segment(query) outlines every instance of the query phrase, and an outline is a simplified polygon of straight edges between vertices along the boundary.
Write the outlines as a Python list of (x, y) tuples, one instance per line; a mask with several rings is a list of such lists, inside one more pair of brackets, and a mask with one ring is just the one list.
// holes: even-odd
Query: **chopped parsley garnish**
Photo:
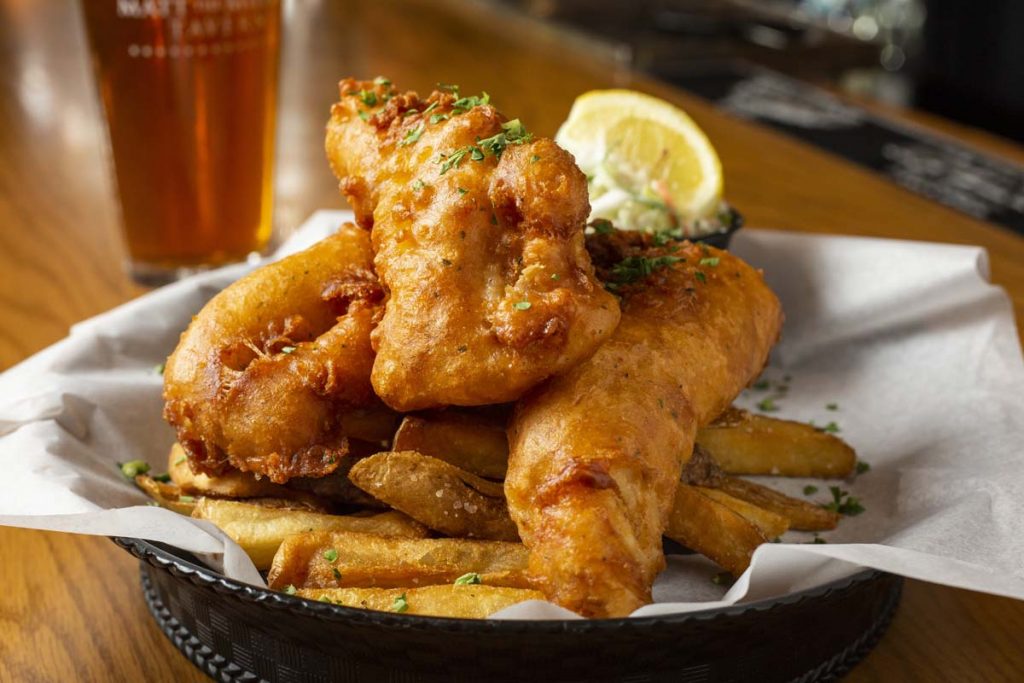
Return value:
[(779, 409), (774, 402), (774, 397), (768, 397), (758, 402), (757, 409), (763, 412), (774, 412)]
[(424, 189), (426, 185), (422, 179), (418, 179), (412, 184), (412, 188), (416, 191), (420, 191)]
[(656, 246), (664, 246), (670, 242), (683, 240), (685, 237), (681, 228), (669, 229), (658, 231), (653, 234), (653, 241)]
[(660, 257), (632, 256), (628, 257), (613, 266), (610, 272), (611, 281), (604, 286), (613, 291), (622, 285), (632, 283), (647, 277), (656, 271), (670, 266), (685, 259), (678, 257), (665, 255)]
[(425, 128), (422, 123), (414, 129), (410, 130), (398, 144), (401, 146), (407, 146), (413, 144), (419, 140)]
[(724, 571), (712, 576), (711, 581), (716, 585), (731, 586), (735, 581), (734, 577), (728, 572)]
[(379, 76), (374, 79), (374, 84), (381, 86), (389, 86), (393, 83), (390, 80), (382, 76)]
[(298, 592), (295, 586), (291, 584), (290, 584), (285, 587), (283, 592), (289, 595), (294, 595)]
[(448, 120), (451, 117), (447, 114), (440, 113), (442, 114), (432, 114), (429, 120), (430, 124), (436, 124), (442, 121)]
[(290, 354), (296, 351), (296, 346), (292, 346), (288, 345), (290, 346), (285, 346), (281, 348), (281, 352), (285, 354)]
[(449, 84), (438, 82), (436, 85), (437, 89), (444, 91), (450, 92), (458, 96), (459, 86), (456, 84)]
[(869, 463), (862, 461), (857, 461), (855, 468), (855, 471), (857, 475), (863, 474), (870, 471), (871, 467)]
[(177, 466), (177, 465), (181, 465), (183, 463), (187, 460), (187, 456), (181, 456), (176, 460), (174, 464)]
[(695, 277), (702, 283), (706, 284), (706, 275), (701, 271), (695, 271)]
[(336, 549), (331, 548), (324, 551), (323, 554), (324, 559), (331, 563), (335, 562), (338, 558), (338, 553)]
[(519, 119), (514, 119), (501, 124), (502, 132), (496, 134), (492, 136), (478, 141), (479, 146), (486, 152), (490, 153), (496, 158), (500, 158), (507, 146), (511, 144), (521, 144), (532, 139), (532, 135), (528, 133)]
[(161, 363), (154, 366), (153, 370), (156, 374), (163, 375), (165, 370), (166, 365), (165, 363)]
[(469, 191), (466, 189), (458, 186), (457, 190), (460, 195), (464, 195)]
[(706, 257), (700, 259), (699, 264), (703, 266), (717, 267), (720, 261), (720, 257)]
[(368, 121), (369, 119), (369, 115), (367, 111), (363, 110), (358, 110), (358, 117), (364, 121)]
[(855, 516), (860, 514), (866, 510), (857, 498), (851, 495), (846, 491), (837, 486), (830, 486), (829, 489), (833, 498), (832, 502), (822, 505), (826, 509), (847, 516)]
[(459, 166), (468, 154), (473, 161), (482, 161), (489, 153), (498, 160), (508, 145), (517, 145), (527, 142), (532, 139), (532, 134), (528, 133), (518, 118), (501, 124), (503, 131), (485, 139), (478, 139), (476, 144), (464, 147), (447, 154), (443, 153), (439, 156), (438, 162), (442, 165), (440, 173), (442, 175), (452, 168)]
[(813, 485), (808, 485), (803, 488), (803, 493), (806, 497), (814, 494), (818, 492), (819, 488)]
[(560, 275), (557, 273), (552, 273), (550, 277), (551, 280), (556, 280), (554, 281), (560, 280)]
[(752, 389), (761, 390), (766, 390), (770, 388), (771, 384), (769, 380), (765, 379), (760, 379), (752, 385)]
[(836, 403), (830, 403), (826, 404), (826, 409), (831, 411), (835, 411), (838, 410), (838, 404)]
[(440, 175), (444, 174), (452, 168), (459, 166), (467, 154), (471, 155), (474, 160), (482, 160), (484, 157), (483, 152), (478, 148), (472, 145), (453, 151), (449, 154), (441, 153), (439, 160), (441, 166)]
[(478, 573), (471, 572), (462, 575), (454, 581), (454, 585), (471, 585), (482, 584), (481, 579)]
[(615, 230), (612, 223), (605, 219), (599, 219), (592, 222), (591, 226), (597, 235), (609, 235), (615, 232)]
[(541, 159), (542, 158), (538, 155), (535, 154), (531, 156), (530, 161), (531, 164), (535, 163)]
[(519, 301), (512, 305), (517, 310), (524, 311), (530, 309), (532, 305), (529, 301)]
[(128, 479), (133, 479), (138, 475), (147, 473), (150, 469), (150, 465), (146, 462), (142, 460), (134, 460), (123, 463), (119, 463), (120, 472)]
[(425, 108), (422, 113), (425, 115), (431, 112), (432, 111), (437, 107), (439, 103), (435, 101)]
[(459, 98), (452, 103), (452, 108), (455, 113), (460, 114), (464, 113), (477, 106), (485, 105), (489, 103), (489, 95), (486, 91), (479, 96), (468, 96)]
[(837, 433), (841, 431), (837, 423), (833, 421), (831, 421), (821, 429), (824, 431), (830, 433)]
[(342, 575), (340, 571), (335, 567), (332, 567), (332, 572), (334, 577), (337, 581), (341, 581), (342, 579)]
[(152, 475), (151, 478), (156, 481), (163, 483), (167, 483), (171, 481), (171, 476), (167, 473), (161, 473), (163, 474)]
[(365, 89), (351, 94), (356, 96), (367, 106), (374, 107), (378, 101), (376, 93), (374, 91)]
[(401, 595), (395, 598), (392, 607), (392, 611), (398, 613), (402, 613), (407, 611), (409, 607), (406, 596), (406, 593), (402, 593)]
[(190, 503), (194, 502), (194, 497), (190, 495), (180, 495), (177, 500), (182, 503)]

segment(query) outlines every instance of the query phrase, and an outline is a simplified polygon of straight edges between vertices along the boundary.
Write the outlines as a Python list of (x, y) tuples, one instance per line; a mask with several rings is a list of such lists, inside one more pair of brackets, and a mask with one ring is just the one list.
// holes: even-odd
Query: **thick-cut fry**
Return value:
[(411, 451), (378, 453), (358, 462), (349, 473), (350, 480), (366, 492), (432, 529), (451, 537), (511, 541), (519, 541), (518, 532), (510, 517), (501, 484), (485, 480), (439, 459)]
[(184, 515), (190, 515), (195, 505), (195, 499), (189, 495), (184, 495), (182, 489), (175, 484), (160, 482), (145, 474), (140, 474), (135, 477), (134, 481), (142, 490), (161, 506)]
[(724, 474), (707, 451), (697, 445), (682, 474), (682, 482), (686, 484), (720, 490), (726, 494), (782, 516), (789, 520), (790, 529), (815, 531), (833, 529), (838, 523), (839, 515), (809, 502), (792, 498), (767, 487), (736, 477)]
[(790, 523), (786, 517), (748, 502), (729, 495), (718, 489), (700, 487), (699, 491), (705, 496), (727, 507), (758, 527), (764, 536), (769, 539), (776, 539), (789, 529)]
[(311, 531), (350, 531), (397, 537), (422, 538), (428, 533), (423, 526), (399, 512), (388, 512), (367, 516), (321, 514), (315, 511), (283, 507), (279, 504), (259, 504), (260, 498), (245, 502), (203, 498), (195, 506), (191, 516), (212, 522), (243, 548), (258, 569), (269, 569), (280, 545), (288, 536)]
[(791, 529), (810, 531), (832, 530), (838, 525), (839, 514), (809, 502), (793, 498), (767, 487), (735, 477), (727, 476), (722, 478), (716, 487), (728, 495), (748, 502), (756, 506), (783, 516), (789, 520)]
[(397, 451), (416, 451), (442, 460), (479, 476), (494, 479), (503, 479), (507, 468), (508, 445), (504, 421), (477, 413), (460, 412), (448, 410), (406, 416), (395, 435), (392, 450)]
[(757, 525), (723, 504), (706, 495), (701, 488), (680, 484), (677, 490), (665, 535), (677, 542), (709, 558), (735, 576), (742, 574), (749, 565), (753, 553), (759, 545), (769, 540)]
[(402, 612), (406, 614), (460, 618), (482, 619), (506, 607), (528, 600), (544, 600), (544, 595), (535, 590), (483, 585), (435, 585), (416, 588), (349, 588), (303, 589), (296, 592), (301, 597), (352, 607), (383, 611)]
[(757, 415), (732, 407), (711, 424), (698, 432), (697, 443), (709, 453), (725, 472), (736, 474), (802, 477), (838, 478), (850, 476), (855, 466), (856, 452), (841, 439), (807, 424)]
[(484, 584), (526, 588), (533, 587), (526, 574), (528, 553), (522, 544), (491, 541), (475, 541), (460, 539), (399, 539), (349, 532), (312, 532), (289, 537), (282, 544), (273, 562), (268, 579), (269, 585), (278, 590), (290, 585), (300, 588), (335, 587), (401, 587), (450, 583), (468, 572), (479, 574)]

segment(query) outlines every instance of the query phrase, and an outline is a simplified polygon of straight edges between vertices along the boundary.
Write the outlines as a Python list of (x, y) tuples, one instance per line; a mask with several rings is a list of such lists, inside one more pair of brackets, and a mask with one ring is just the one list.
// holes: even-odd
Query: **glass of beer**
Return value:
[(280, 0), (81, 0), (94, 67), (106, 116), (132, 276), (145, 285), (159, 285), (203, 268), (241, 260), (264, 247), (271, 234), (275, 116), (280, 30)]

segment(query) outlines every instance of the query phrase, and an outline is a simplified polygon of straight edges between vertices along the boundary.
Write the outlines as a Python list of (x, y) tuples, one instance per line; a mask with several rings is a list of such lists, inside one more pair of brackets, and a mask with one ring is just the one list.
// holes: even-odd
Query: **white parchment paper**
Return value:
[[(764, 598), (814, 586), (868, 566), (927, 581), (1024, 599), (1024, 364), (1009, 302), (1004, 292), (988, 283), (987, 256), (980, 248), (924, 243), (745, 230), (737, 234), (733, 251), (762, 269), (783, 303), (786, 319), (783, 337), (764, 376), (770, 387), (745, 391), (737, 403), (750, 408), (771, 397), (778, 417), (835, 425), (872, 468), (852, 481), (838, 483), (861, 501), (867, 512), (843, 519), (837, 530), (820, 535), (828, 543), (811, 543), (811, 535), (794, 532), (757, 550), (751, 568), (730, 589), (711, 582), (718, 569), (700, 556), (673, 556), (655, 586), (655, 603), (639, 609), (636, 616), (686, 611)], [(161, 418), (161, 377), (155, 368), (167, 357), (190, 319), (210, 297), (251, 268), (243, 265), (217, 270), (171, 285), (73, 327), (69, 337), (0, 375), (0, 524), (87, 534), (131, 536), (168, 543), (193, 552), (231, 577), (260, 586), (264, 583), (243, 552), (212, 525), (146, 505), (147, 497), (119, 474), (118, 462), (142, 458), (162, 472), (174, 434)], [(289, 254), (313, 243), (351, 216), (343, 212), (317, 212), (280, 251)], [(497, 613), (502, 618), (570, 618), (576, 616), (547, 603), (529, 601)], [(820, 488), (807, 499), (828, 502), (830, 482), (773, 478), (770, 485), (802, 498), (808, 483)]]

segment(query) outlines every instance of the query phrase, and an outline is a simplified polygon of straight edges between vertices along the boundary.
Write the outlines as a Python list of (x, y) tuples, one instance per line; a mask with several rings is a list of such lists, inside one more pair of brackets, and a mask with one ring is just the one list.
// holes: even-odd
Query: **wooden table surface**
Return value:
[[(578, 92), (610, 86), (643, 88), (681, 104), (715, 143), (726, 169), (727, 195), (754, 226), (983, 245), (990, 251), (993, 280), (1010, 292), (1019, 324), (1024, 320), (1024, 239), (906, 192), (870, 173), (763, 129), (725, 116), (699, 100), (630, 73), (607, 49), (479, 4), (398, 0), (387, 2), (287, 2), (275, 216), (281, 236), (318, 208), (343, 207), (322, 152), (323, 125), (340, 76), (387, 74), (399, 87), (427, 90), (437, 81), (461, 83), (465, 91), (489, 90), (495, 102), (542, 134), (553, 134)], [(0, 369), (7, 368), (66, 335), (69, 325), (119, 304), (143, 292), (124, 276), (116, 204), (105, 151), (103, 116), (95, 94), (80, 20), (74, 2), (0, 0)], [(136, 562), (108, 540), (3, 528), (0, 537), (0, 681), (71, 680), (202, 680), (202, 676), (155, 627), (141, 599)], [(1024, 666), (1024, 603), (908, 580), (902, 605), (888, 634), (873, 653), (850, 674), (849, 680), (1020, 680)], [(909, 115), (997, 154), (1022, 162), (1023, 151), (1001, 141), (922, 116)]]

